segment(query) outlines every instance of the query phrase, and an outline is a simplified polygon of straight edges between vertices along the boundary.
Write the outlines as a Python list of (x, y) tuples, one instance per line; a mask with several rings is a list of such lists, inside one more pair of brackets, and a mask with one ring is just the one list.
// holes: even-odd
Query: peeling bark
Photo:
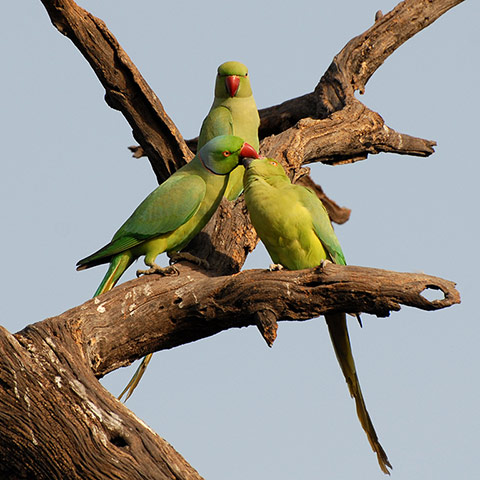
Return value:
[[(383, 317), (400, 309), (401, 304), (426, 310), (437, 310), (460, 302), (460, 298), (454, 283), (440, 278), (422, 274), (401, 273), (363, 267), (343, 266), (327, 263), (321, 268), (296, 271), (247, 270), (234, 275), (208, 277), (203, 271), (179, 264), (180, 276), (154, 279), (143, 278), (126, 282), (107, 293), (67, 312), (57, 319), (61, 324), (75, 322), (82, 335), (81, 344), (85, 346), (85, 354), (95, 375), (102, 376), (113, 370), (126, 365), (150, 352), (171, 348), (214, 335), (228, 329), (257, 325), (258, 312), (272, 311), (278, 320), (304, 321), (327, 313), (348, 311), (369, 313)], [(421, 294), (427, 289), (441, 290), (444, 295), (444, 299), (430, 301)]]
[[(239, 272), (248, 254), (259, 241), (248, 219), (243, 197), (232, 204), (224, 200), (212, 220), (188, 247), (190, 252), (208, 260), (212, 268), (207, 272), (181, 264), (179, 276), (166, 278), (150, 277), (130, 281), (59, 316), (35, 323), (13, 336), (0, 326), (0, 478), (73, 479), (201, 479), (198, 474), (168, 443), (151, 430), (99, 384), (98, 378), (151, 352), (171, 348), (233, 328), (257, 325), (269, 345), (275, 340), (277, 321), (303, 321), (332, 311), (355, 311), (384, 316), (404, 305), (433, 311), (461, 302), (453, 282), (430, 276), (330, 264), (310, 270), (272, 272), (263, 270)], [(363, 91), (369, 78), (396, 48), (462, 0), (407, 0), (385, 15), (377, 12), (373, 27), (349, 42), (335, 58), (313, 92), (261, 111), (261, 152), (281, 159), (294, 180), (313, 189), (325, 204), (333, 220), (343, 223), (351, 212), (330, 200), (305, 172), (303, 165), (318, 161), (332, 164), (349, 163), (366, 158), (370, 154), (386, 152), (423, 156), (433, 153), (434, 142), (399, 133), (386, 126), (381, 116), (354, 98), (354, 90)], [(104, 23), (69, 0), (42, 0), (54, 26), (74, 43), (88, 61), (106, 90), (106, 102), (125, 116), (142, 151), (146, 153), (159, 182), (192, 158), (195, 140), (185, 142), (158, 99)], [(427, 289), (442, 290), (445, 298), (431, 302), (421, 294)]]
[(168, 443), (152, 431), (122, 404), (100, 385), (85, 359), (74, 321), (66, 328), (60, 316), (60, 322), (51, 319), (26, 328), (21, 335), (13, 336), (0, 327), (0, 349), (2, 353), (0, 364), (0, 477), (6, 479), (34, 478), (39, 480), (132, 479), (157, 479), (200, 480), (200, 476)]
[[(427, 310), (445, 308), (461, 301), (453, 282), (422, 274), (399, 273), (351, 266), (344, 267), (328, 263), (322, 267), (299, 271), (249, 270), (236, 275), (210, 277), (203, 272), (185, 265), (179, 265), (180, 275), (173, 277), (145, 277), (125, 283), (106, 293), (60, 315), (29, 326), (13, 336), (0, 327), (0, 461), (0, 478), (73, 479), (197, 479), (201, 478), (167, 442), (153, 432), (102, 386), (96, 379), (153, 351), (167, 349), (213, 335), (227, 329), (258, 325), (259, 317), (267, 320), (267, 326), (275, 328), (275, 320), (301, 321), (332, 311), (361, 311), (385, 316), (403, 304)], [(445, 296), (440, 300), (430, 301), (421, 295), (425, 289), (441, 290)], [(275, 335), (267, 334), (272, 342)]]

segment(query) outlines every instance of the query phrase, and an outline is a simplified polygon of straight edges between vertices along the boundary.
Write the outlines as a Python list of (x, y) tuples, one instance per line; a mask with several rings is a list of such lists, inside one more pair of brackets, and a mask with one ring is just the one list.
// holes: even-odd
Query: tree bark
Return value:
[[(72, 479), (197, 479), (201, 478), (167, 442), (153, 432), (101, 386), (96, 379), (153, 351), (167, 349), (213, 335), (227, 329), (256, 325), (259, 313), (267, 312), (280, 320), (307, 320), (315, 316), (334, 311), (360, 311), (386, 316), (402, 304), (429, 310), (444, 308), (461, 301), (452, 282), (422, 274), (411, 274), (349, 266), (344, 267), (328, 263), (318, 268), (299, 271), (250, 270), (235, 275), (211, 277), (200, 271), (180, 264), (180, 275), (171, 278), (145, 277), (125, 283), (106, 293), (60, 315), (29, 326), (13, 336), (0, 327), (0, 386), (0, 470), (1, 478)], [(421, 295), (426, 288), (443, 291), (444, 299), (430, 301)]]
[[(191, 252), (210, 261), (209, 272), (179, 264), (180, 275), (166, 278), (146, 277), (124, 283), (105, 294), (53, 318), (38, 322), (13, 335), (0, 327), (0, 478), (73, 479), (201, 479), (197, 472), (163, 439), (153, 432), (99, 384), (98, 378), (151, 352), (170, 348), (215, 334), (226, 329), (257, 325), (270, 345), (276, 337), (277, 320), (303, 321), (333, 311), (367, 312), (384, 317), (402, 304), (428, 310), (440, 309), (461, 302), (453, 282), (426, 275), (390, 272), (376, 269), (328, 264), (314, 269), (299, 271), (276, 271), (254, 270), (238, 273), (258, 240), (249, 220), (242, 197), (234, 203), (223, 201), (214, 218), (188, 248)], [(398, 133), (386, 126), (380, 115), (368, 109), (353, 96), (356, 89), (362, 92), (370, 76), (397, 47), (462, 0), (406, 0), (385, 16), (377, 14), (374, 26), (349, 42), (336, 57), (312, 93), (261, 111), (261, 152), (281, 160), (294, 180), (313, 188), (326, 204), (333, 221), (346, 222), (349, 212), (328, 198), (306, 173), (303, 165), (319, 161), (332, 164), (347, 163), (367, 158), (370, 153), (389, 152), (422, 156), (433, 154), (434, 142)], [(69, 0), (42, 0), (53, 24), (77, 46), (93, 68), (106, 91), (106, 102), (125, 116), (141, 149), (147, 154), (159, 183), (191, 158), (196, 140), (185, 142), (158, 99), (103, 22)], [(443, 291), (443, 299), (430, 301), (421, 294), (429, 288)]]
[[(298, 271), (247, 270), (234, 275), (212, 277), (187, 265), (179, 265), (180, 275), (173, 278), (143, 278), (126, 282), (104, 295), (95, 298), (55, 318), (54, 324), (74, 324), (81, 334), (82, 355), (88, 362), (95, 375), (100, 377), (116, 369), (127, 365), (153, 351), (168, 349), (214, 335), (228, 329), (256, 325), (258, 312), (273, 311), (278, 320), (304, 321), (335, 311), (363, 312), (387, 317), (390, 312), (399, 310), (401, 304), (426, 310), (437, 310), (460, 302), (460, 298), (453, 282), (422, 274), (401, 273), (362, 267), (336, 265), (327, 262), (323, 267)], [(421, 294), (429, 288), (443, 292), (443, 299), (430, 301)], [(23, 330), (17, 336), (26, 335)]]
[(81, 340), (75, 327), (75, 320), (71, 318), (67, 328), (59, 316), (26, 328), (21, 334), (13, 336), (0, 326), (0, 348), (2, 352), (0, 363), (0, 479), (83, 479), (182, 479), (197, 480), (201, 478), (169, 444), (153, 432), (99, 383), (84, 356)]

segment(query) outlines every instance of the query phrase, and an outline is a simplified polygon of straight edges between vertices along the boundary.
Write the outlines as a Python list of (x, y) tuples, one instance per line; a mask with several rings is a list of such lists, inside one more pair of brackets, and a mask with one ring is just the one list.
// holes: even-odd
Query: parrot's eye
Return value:
[(276, 167), (278, 164), (278, 163), (274, 161), (270, 161), (270, 163), (271, 165)]
[(223, 154), (224, 157), (227, 157), (231, 155), (231, 152), (229, 151), (224, 151)]

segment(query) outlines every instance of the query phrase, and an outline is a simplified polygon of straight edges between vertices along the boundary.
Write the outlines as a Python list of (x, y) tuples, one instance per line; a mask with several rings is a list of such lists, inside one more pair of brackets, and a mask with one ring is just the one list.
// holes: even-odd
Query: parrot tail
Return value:
[(125, 400), (125, 403), (130, 397), (140, 381), (154, 353), (152, 353), (145, 356), (134, 374), (124, 389), (118, 397), (117, 396), (118, 400), (121, 400), (124, 394), (127, 393)]
[(95, 292), (94, 297), (95, 297), (112, 289), (126, 269), (130, 266), (133, 261), (132, 255), (128, 252), (123, 252), (113, 257), (112, 258), (108, 270), (99, 286)]
[(379, 442), (372, 422), (368, 413), (362, 393), (357, 375), (347, 328), (346, 317), (344, 313), (327, 314), (325, 317), (337, 359), (343, 373), (351, 395), (355, 399), (357, 415), (373, 450), (376, 453), (378, 462), (381, 469), (385, 474), (390, 474), (387, 467), (392, 468), (386, 453)]
[[(130, 252), (126, 251), (112, 257), (109, 267), (102, 281), (94, 294), (95, 297), (112, 289), (126, 269), (132, 264), (134, 260)], [(140, 365), (130, 381), (129, 382), (118, 398), (120, 401), (124, 394), (128, 391), (125, 401), (131, 396), (143, 375), (153, 354), (150, 354), (144, 357)]]

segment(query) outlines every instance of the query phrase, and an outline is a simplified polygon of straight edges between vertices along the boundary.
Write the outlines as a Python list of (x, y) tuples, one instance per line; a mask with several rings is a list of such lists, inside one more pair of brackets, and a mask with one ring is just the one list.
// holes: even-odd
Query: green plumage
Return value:
[[(241, 137), (258, 151), (259, 147), (258, 130), (260, 121), (258, 112), (252, 92), (247, 68), (242, 63), (230, 61), (219, 65), (215, 85), (215, 94), (213, 104), (207, 116), (204, 120), (199, 135), (198, 145), (199, 149), (213, 138), (219, 135), (235, 135)], [(243, 189), (243, 178), (244, 170), (243, 166), (239, 166), (230, 173), (229, 181), (224, 196), (230, 200), (235, 200)], [(238, 86), (235, 92), (229, 90), (229, 79), (234, 77), (238, 78)]]
[[(88, 267), (109, 262), (116, 255), (129, 250), (137, 257), (148, 252), (145, 243), (149, 240), (166, 234), (163, 251), (180, 250), (193, 234), (197, 234), (196, 230), (209, 215), (209, 210), (215, 206), (215, 194), (210, 193), (220, 190), (225, 182), (225, 176), (214, 175), (204, 168), (196, 157), (192, 162), (176, 172), (150, 194), (119, 229), (112, 238), (111, 242), (97, 252), (77, 263), (81, 268), (84, 264)], [(207, 190), (207, 182), (211, 183), (210, 188), (209, 202), (205, 202)], [(196, 212), (196, 218), (191, 221), (189, 225), (180, 230), (178, 229), (190, 221)], [(176, 197), (182, 201), (175, 201)]]
[[(224, 193), (228, 180), (228, 175), (238, 164), (240, 157), (257, 153), (240, 138), (235, 136), (218, 136), (202, 147), (192, 161), (178, 170), (147, 197), (119, 229), (108, 244), (93, 254), (77, 262), (77, 271), (109, 262), (109, 268), (94, 296), (99, 295), (113, 288), (125, 270), (140, 256), (145, 255), (145, 264), (153, 270), (163, 270), (155, 265), (156, 256), (164, 252), (177, 252), (183, 249), (202, 228), (206, 225), (218, 206)], [(151, 356), (146, 357), (128, 387), (130, 395), (140, 379)]]
[[(274, 262), (292, 270), (311, 268), (319, 265), (325, 259), (341, 265), (346, 263), (341, 247), (333, 229), (325, 207), (315, 194), (308, 188), (292, 184), (286, 175), (282, 166), (272, 159), (263, 158), (243, 161), (247, 166), (244, 178), (245, 199), (252, 223)], [(380, 466), (383, 472), (389, 474), (388, 467), (392, 468), (386, 454), (379, 442), (364, 401), (357, 375), (347, 328), (345, 313), (334, 313), (325, 316), (335, 353), (347, 383), (351, 396), (355, 399), (358, 418), (377, 457)]]

